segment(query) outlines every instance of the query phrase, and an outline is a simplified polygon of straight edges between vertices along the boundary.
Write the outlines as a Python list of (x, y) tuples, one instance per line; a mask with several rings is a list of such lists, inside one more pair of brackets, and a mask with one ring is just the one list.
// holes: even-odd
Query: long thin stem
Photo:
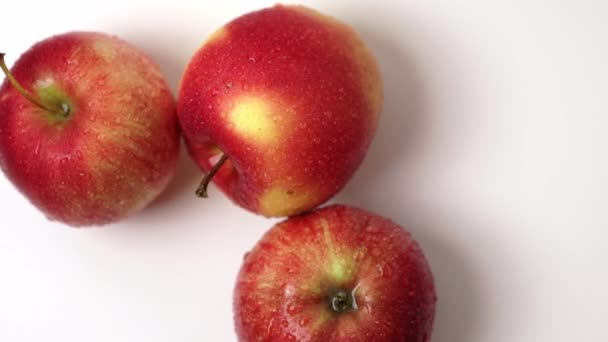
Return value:
[[(9, 81), (17, 90), (20, 93), (29, 101), (44, 110), (53, 113), (57, 111), (44, 105), (35, 98), (30, 92), (20, 85), (18, 81), (14, 77), (10, 71), (7, 67), (4, 59), (5, 53), (0, 53), (0, 67), (6, 76)], [(65, 108), (61, 110), (65, 113)]]
[(219, 170), (220, 168), (225, 162), (228, 158), (227, 154), (223, 154), (219, 160), (211, 169), (207, 175), (201, 180), (200, 184), (195, 193), (198, 197), (203, 198), (207, 198), (208, 196), (207, 192), (207, 188), (211, 180)]

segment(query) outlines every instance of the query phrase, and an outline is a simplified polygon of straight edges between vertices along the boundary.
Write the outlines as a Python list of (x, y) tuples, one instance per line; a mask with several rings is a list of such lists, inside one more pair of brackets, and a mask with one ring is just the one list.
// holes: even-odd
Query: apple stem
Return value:
[(335, 293), (331, 297), (331, 307), (336, 313), (340, 313), (350, 309), (356, 308), (354, 301), (353, 295), (345, 291), (340, 290)]
[(200, 184), (195, 193), (198, 197), (203, 198), (207, 198), (208, 196), (207, 192), (207, 188), (211, 180), (215, 175), (228, 158), (227, 154), (223, 154), (219, 160), (211, 169), (207, 175), (201, 180)]
[(62, 116), (67, 117), (70, 113), (70, 108), (66, 103), (62, 103), (60, 108), (53, 109), (43, 104), (37, 99), (16, 80), (6, 65), (4, 58), (5, 54), (0, 52), (0, 67), (13, 87), (17, 89), (17, 91), (29, 101), (40, 108), (51, 113), (55, 113), (59, 112)]

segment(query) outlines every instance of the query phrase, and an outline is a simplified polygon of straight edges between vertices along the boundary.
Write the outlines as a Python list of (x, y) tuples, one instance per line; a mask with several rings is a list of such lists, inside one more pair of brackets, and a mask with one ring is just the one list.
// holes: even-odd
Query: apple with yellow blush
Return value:
[(375, 133), (382, 105), (382, 84), (379, 69), (371, 52), (356, 33), (344, 23), (306, 7), (277, 5), (238, 17), (212, 34), (191, 59), (182, 77), (178, 98), (178, 116), (190, 154), (206, 175), (197, 191), (198, 196), (205, 197), (210, 179), (237, 204), (255, 213), (270, 217), (290, 216), (311, 210), (329, 199), (345, 186), (363, 160)]

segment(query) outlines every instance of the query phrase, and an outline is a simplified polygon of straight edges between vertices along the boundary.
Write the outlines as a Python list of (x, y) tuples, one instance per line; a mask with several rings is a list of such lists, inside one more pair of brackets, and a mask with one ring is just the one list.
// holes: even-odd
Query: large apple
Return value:
[(393, 222), (362, 210), (344, 206), (332, 206), (286, 220), (269, 230), (245, 258), (238, 277), (234, 293), (234, 313), (237, 334), (240, 341), (309, 341), (313, 342), (366, 341), (430, 342), (436, 298), (432, 274), (421, 250), (410, 234)]
[(7, 68), (2, 53), (0, 63), (8, 77), (0, 89), (0, 167), (17, 188), (50, 219), (76, 226), (103, 224), (116, 221), (143, 208), (158, 196), (172, 178), (178, 154), (179, 133), (173, 97), (158, 67), (139, 50), (118, 38), (99, 33), (76, 32), (54, 36), (36, 44), (18, 59), (10, 72)]
[(178, 100), (178, 114), (190, 154), (207, 175), (196, 193), (206, 198), (206, 186), (210, 178), (237, 204), (258, 214), (277, 217), (293, 215), (312, 209), (332, 197), (347, 183), (362, 161), (375, 132), (382, 104), (382, 84), (377, 66), (371, 53), (354, 31), (343, 23), (305, 7), (279, 5), (247, 14), (232, 21), (213, 34), (192, 58), (182, 78)]

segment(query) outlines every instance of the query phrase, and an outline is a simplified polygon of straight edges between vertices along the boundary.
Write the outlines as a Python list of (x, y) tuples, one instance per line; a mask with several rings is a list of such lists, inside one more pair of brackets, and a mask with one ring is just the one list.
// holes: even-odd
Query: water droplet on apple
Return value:
[(257, 60), (253, 57), (250, 57), (249, 60), (250, 63), (255, 63), (256, 61)]
[(273, 318), (271, 318), (267, 327), (267, 334), (270, 334), (271, 333), (271, 329), (273, 325), (274, 320), (274, 316)]
[(307, 326), (310, 322), (310, 318), (306, 317), (302, 317), (299, 321), (298, 324), (303, 327)]
[(285, 328), (289, 327), (288, 326), (288, 321), (286, 320), (282, 320), (281, 322), (281, 326)]
[(287, 309), (287, 313), (291, 315), (295, 315), (301, 312), (302, 310), (302, 306), (296, 303), (292, 303), (288, 305)]
[(296, 341), (296, 337), (292, 334), (291, 333), (287, 333), (285, 336), (286, 340), (289, 341)]
[(285, 286), (284, 292), (284, 296), (287, 297), (291, 297), (289, 296), (293, 295), (294, 291), (293, 285), (289, 284), (290, 285)]

